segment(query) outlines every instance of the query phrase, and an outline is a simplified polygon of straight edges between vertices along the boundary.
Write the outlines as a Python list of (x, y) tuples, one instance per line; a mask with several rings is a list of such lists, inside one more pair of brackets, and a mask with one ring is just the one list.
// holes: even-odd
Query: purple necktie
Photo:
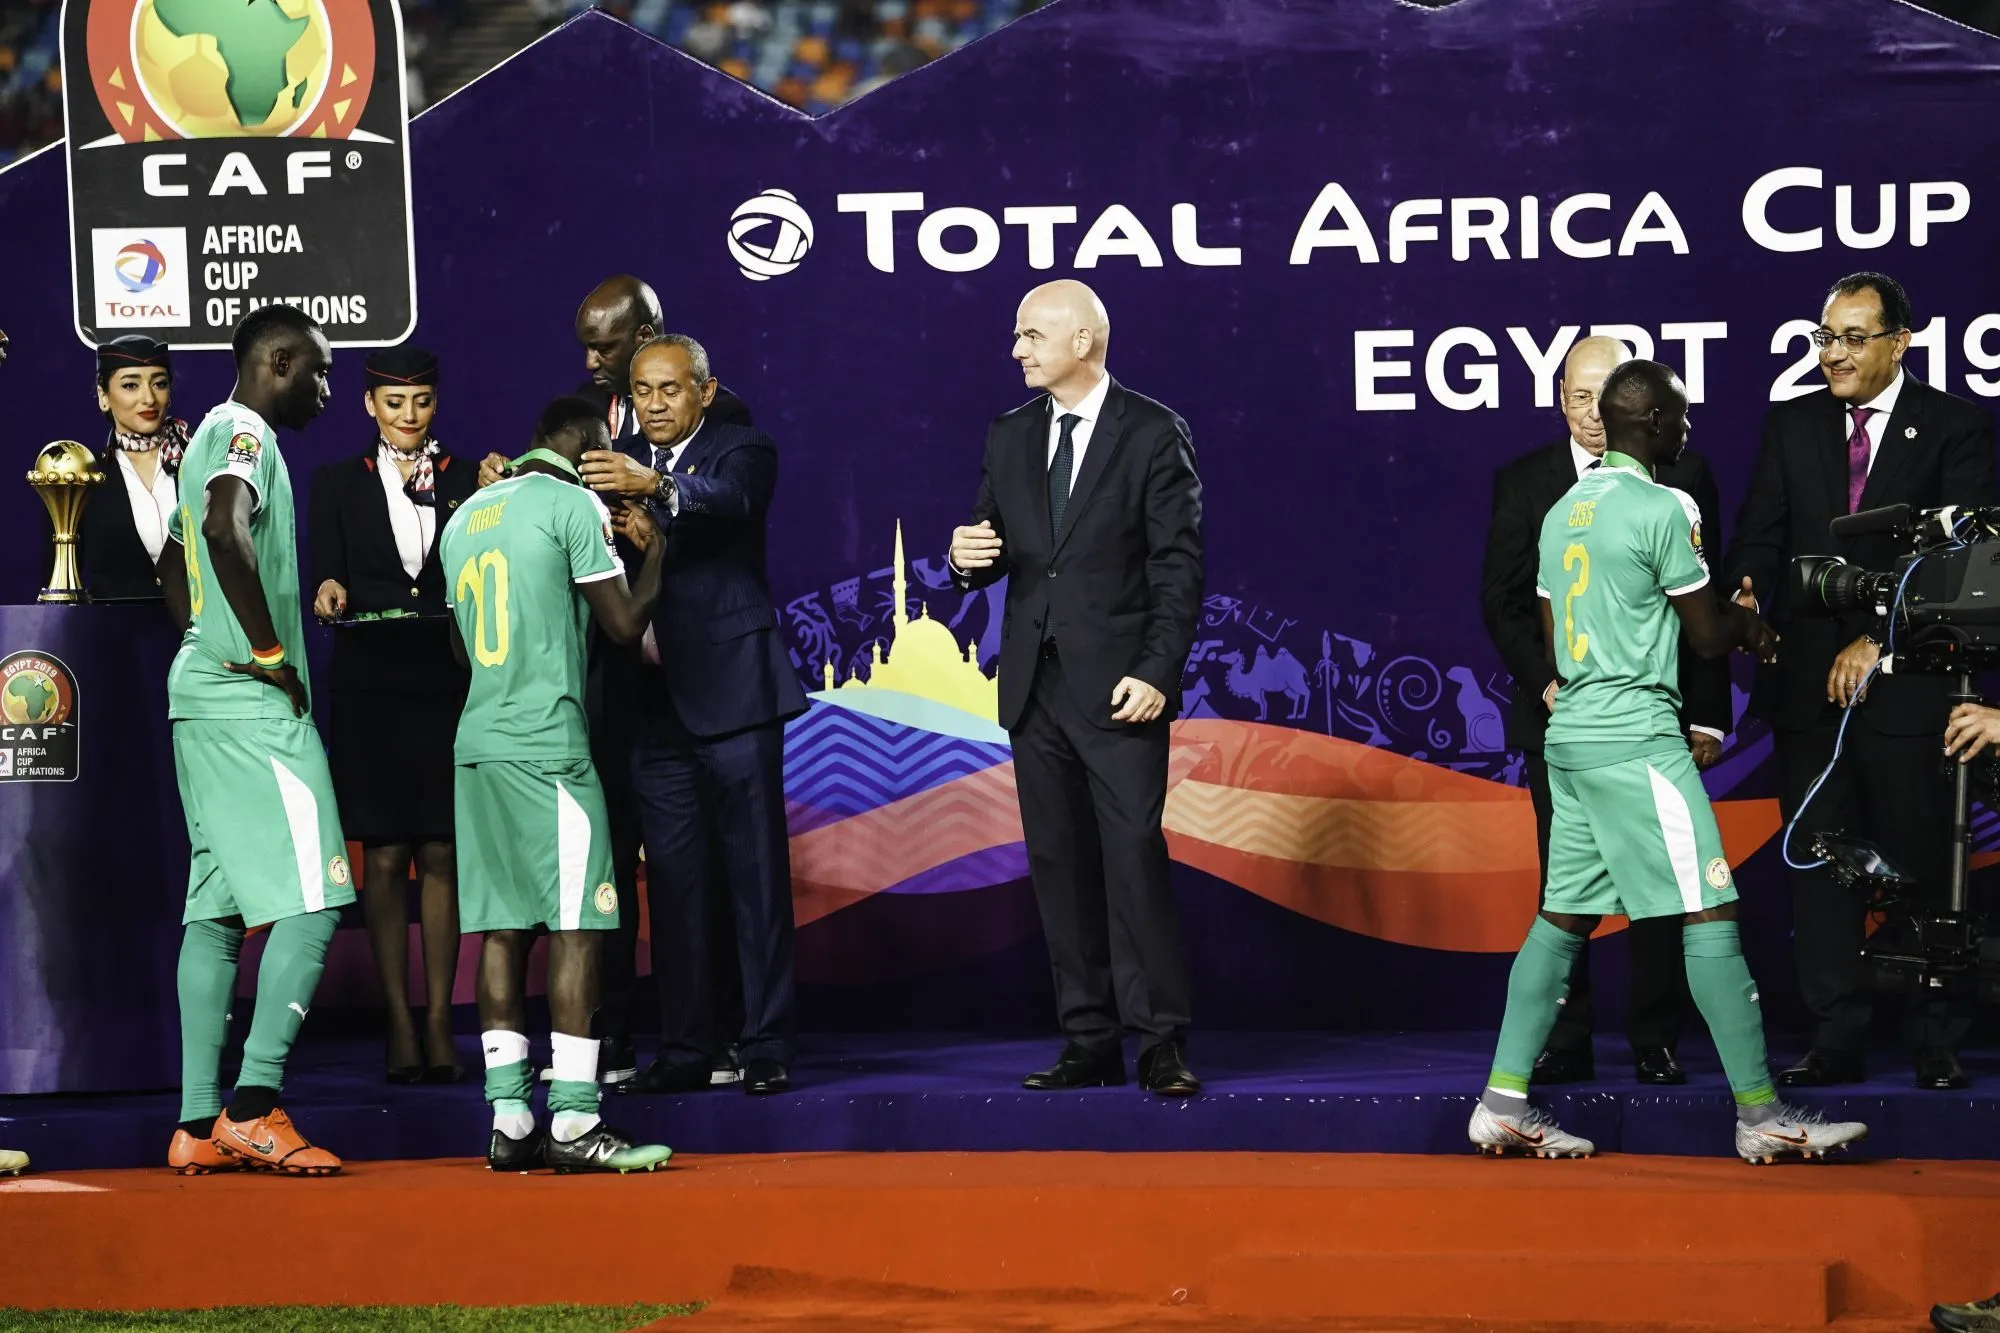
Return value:
[(1856, 407), (1850, 409), (1853, 420), (1853, 429), (1848, 439), (1849, 499), (1849, 513), (1858, 512), (1869, 471), (1871, 441), (1865, 425), (1877, 409)]

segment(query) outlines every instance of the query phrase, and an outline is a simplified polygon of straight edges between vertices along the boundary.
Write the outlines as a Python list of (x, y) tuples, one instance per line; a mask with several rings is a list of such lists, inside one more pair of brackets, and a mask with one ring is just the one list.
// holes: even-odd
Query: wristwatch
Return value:
[(658, 481), (654, 490), (654, 498), (665, 507), (674, 504), (675, 489), (673, 476), (669, 473), (661, 473)]

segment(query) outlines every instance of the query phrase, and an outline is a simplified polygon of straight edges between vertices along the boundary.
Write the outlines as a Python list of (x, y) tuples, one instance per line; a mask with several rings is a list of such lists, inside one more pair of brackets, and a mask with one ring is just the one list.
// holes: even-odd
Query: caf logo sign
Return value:
[(88, 0), (87, 45), (90, 80), (96, 96), (115, 133), (126, 143), (240, 137), (348, 138), (370, 97), (376, 61), (374, 24), (368, 0)]
[(732, 213), (727, 238), (728, 251), (745, 278), (760, 282), (795, 271), (815, 240), (812, 221), (795, 196), (785, 190), (769, 189), (739, 205)]

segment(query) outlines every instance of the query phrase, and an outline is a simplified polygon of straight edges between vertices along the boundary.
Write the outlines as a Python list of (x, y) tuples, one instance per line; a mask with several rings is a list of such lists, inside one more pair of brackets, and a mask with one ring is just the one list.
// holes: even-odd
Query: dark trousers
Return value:
[(647, 855), (652, 962), (661, 1008), (661, 1059), (669, 1065), (708, 1064), (717, 1050), (711, 900), (718, 879), (726, 885), (733, 918), (743, 1016), (736, 1036), (743, 1059), (791, 1062), (795, 1027), (794, 929), (788, 835), (783, 790), (783, 725), (776, 722), (718, 738), (692, 737), (664, 697), (647, 701), (635, 727), (630, 754), (631, 783)]
[[(602, 957), (600, 973), (601, 1000), (598, 1018), (598, 1036), (629, 1043), (633, 1035), (637, 945), (641, 916), (636, 873), (642, 844), (639, 813), (631, 785), (629, 737), (593, 743), (594, 759), (605, 792), (621, 924)], [(735, 1043), (742, 1028), (742, 990), (728, 880), (719, 862), (712, 867), (708, 923), (715, 1047), (719, 1050)]]
[(1190, 988), (1161, 822), (1166, 792), (1169, 726), (1165, 719), (1142, 726), (1099, 727), (1089, 720), (1064, 686), (1060, 661), (1047, 655), (1038, 665), (1025, 711), (1011, 736), (1022, 823), (1034, 890), (1051, 958), (1059, 1023), (1070, 1042), (1094, 1051), (1115, 1049), (1127, 1028), (1140, 1035), (1141, 1053), (1165, 1040), (1183, 1040), (1190, 1017)]
[[(1842, 758), (1801, 819), (1790, 846), (1794, 860), (1811, 860), (1810, 842), (1817, 833), (1836, 831), (1874, 843), (1884, 856), (1918, 880), (1924, 901), (1941, 909), (1947, 899), (1952, 791), (1939, 736), (1888, 736), (1875, 731), (1864, 708), (1850, 723)], [(1793, 897), (1796, 964), (1803, 998), (1816, 1023), (1815, 1047), (1853, 1052), (1863, 1046), (1873, 1009), (1860, 953), (1865, 937), (1866, 904), (1860, 892), (1842, 888), (1826, 870), (1788, 871)], [(1830, 708), (1824, 721), (1808, 730), (1776, 733), (1783, 815), (1789, 821), (1833, 753), (1839, 715)], [(1938, 995), (1923, 995), (1910, 1000), (1907, 1037), (1913, 1047), (1956, 1049), (1969, 1025), (1967, 1005)]]
[[(1676, 1048), (1691, 1006), (1682, 943), (1682, 920), (1672, 916), (1630, 921), (1627, 932), (1631, 981), (1626, 1030), (1630, 1046)], [(1570, 979), (1568, 995), (1546, 1045), (1562, 1052), (1589, 1051), (1595, 1012), (1589, 968), (1589, 948), (1578, 951)], [(1542, 896), (1546, 894), (1546, 873), (1552, 813), (1547, 767), (1540, 753), (1525, 754), (1528, 785), (1536, 816)]]

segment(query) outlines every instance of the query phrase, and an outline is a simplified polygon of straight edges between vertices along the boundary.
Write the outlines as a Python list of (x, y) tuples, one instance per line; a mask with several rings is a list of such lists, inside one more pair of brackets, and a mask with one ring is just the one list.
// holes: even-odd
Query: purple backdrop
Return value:
[[(1879, 266), (1903, 278), (1919, 311), (1918, 374), (1961, 395), (1999, 393), (2000, 330), (1989, 221), (2000, 151), (1988, 38), (1885, 0), (1470, 0), (1438, 12), (1378, 0), (1063, 0), (822, 120), (809, 119), (601, 15), (578, 20), (416, 120), (413, 133), (421, 323), (414, 338), (445, 359), (440, 439), (463, 455), (520, 448), (537, 405), (583, 378), (569, 322), (583, 292), (611, 271), (641, 273), (780, 442), (785, 472), (772, 521), (772, 577), (809, 679), (828, 650), (862, 653), (900, 518), (922, 590), (939, 585), (936, 554), (973, 497), (985, 421), (1027, 396), (1007, 356), (1014, 303), (1038, 279), (1075, 274), (1096, 286), (1113, 312), (1112, 371), (1189, 420), (1206, 480), (1211, 644), (1187, 684), (1213, 713), (1253, 719), (1217, 654), (1264, 644), (1310, 666), (1326, 652), (1406, 663), (1412, 684), (1379, 708), (1297, 716), (1273, 693), (1270, 719), (1368, 741), (1504, 781), (1514, 771), (1489, 734), (1507, 683), (1478, 623), (1477, 570), (1493, 467), (1560, 432), (1547, 375), (1529, 369), (1567, 326), (1636, 325), (1696, 387), (1693, 445), (1710, 456), (1733, 514), (1769, 400), (1791, 381), (1824, 288), (1844, 271)], [(1385, 945), (1304, 918), (1180, 867), (1204, 1021), (1396, 1026), (1488, 1022), (1504, 959)], [(883, 896), (812, 925), (801, 940), (809, 1023), (847, 1027), (1044, 1021), (1049, 1003), (1031, 903), (1018, 879), (978, 894)], [(14, 339), (0, 397), (12, 457), (64, 435), (97, 442), (88, 355), (70, 333), (62, 162), (53, 151), (0, 174), (0, 323)], [(765, 190), (788, 191), (812, 221), (813, 244), (791, 271), (752, 281), (729, 251), (732, 213)], [(308, 434), (284, 441), (296, 478), (364, 441), (358, 353), (336, 356), (334, 406)], [(0, 599), (27, 600), (41, 581), (39, 502), (17, 483), (0, 487)], [(1769, 848), (1745, 873), (1766, 1000), (1791, 990)], [(196, 418), (231, 382), (222, 355), (183, 359), (176, 408)], [(985, 604), (932, 593), (932, 610), (992, 645)], [(1755, 737), (1746, 729), (1722, 786), (1762, 795)], [(1074, 222), (1037, 222), (1007, 210), (1067, 207)], [(745, 232), (745, 246), (770, 245), (776, 225)]]

